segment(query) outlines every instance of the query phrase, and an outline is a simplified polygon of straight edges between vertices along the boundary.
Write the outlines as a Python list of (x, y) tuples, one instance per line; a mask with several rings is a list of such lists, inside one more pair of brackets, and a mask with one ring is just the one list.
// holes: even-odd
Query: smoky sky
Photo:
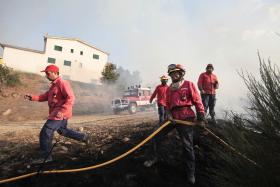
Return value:
[(219, 0), (200, 0), (196, 1), (186, 0), (153, 0), (149, 1), (137, 0), (50, 0), (46, 1), (40, 0), (27, 0), (23, 1), (17, 0), (0, 0), (0, 26), (0, 42), (41, 50), (43, 49), (43, 37), (47, 32), (49, 35), (80, 38), (110, 53), (109, 61), (132, 71), (139, 71), (143, 80), (143, 84), (153, 85), (159, 83), (159, 77), (166, 73), (166, 67), (172, 63), (180, 63), (186, 67), (186, 78), (196, 83), (199, 75), (204, 71), (207, 64), (212, 63), (215, 68), (214, 72), (220, 81), (220, 88), (217, 94), (217, 104), (218, 110), (231, 109), (240, 111), (242, 106), (246, 104), (247, 91), (237, 72), (243, 69), (258, 75), (258, 62), (257, 51), (259, 50), (264, 59), (270, 58), (273, 63), (280, 65), (280, 37), (274, 33), (280, 31), (280, 2), (275, 0), (231, 0), (227, 1)]

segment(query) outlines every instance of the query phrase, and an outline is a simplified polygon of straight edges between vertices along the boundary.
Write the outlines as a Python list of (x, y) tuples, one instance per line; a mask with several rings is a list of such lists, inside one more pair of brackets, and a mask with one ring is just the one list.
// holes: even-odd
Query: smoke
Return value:
[(116, 97), (120, 94), (116, 86), (114, 85), (107, 85), (105, 84), (101, 85), (97, 85), (84, 83), (73, 81), (71, 81), (71, 85), (73, 89), (76, 98), (75, 100), (75, 104), (73, 108), (73, 111), (75, 115), (83, 115), (97, 113), (112, 113), (111, 107), (111, 103), (112, 99)]
[(127, 69), (122, 68), (121, 66), (117, 68), (117, 72), (119, 73), (119, 77), (117, 81), (116, 82), (116, 87), (120, 90), (124, 90), (131, 86), (137, 85), (141, 85), (142, 81), (142, 79), (139, 71), (133, 71), (132, 73)]
[(123, 96), (124, 92), (128, 87), (141, 84), (141, 79), (140, 72), (136, 71), (132, 72), (120, 66), (116, 69), (120, 76), (115, 83), (110, 83), (106, 84), (98, 85), (83, 83), (75, 81), (70, 81), (73, 88), (76, 98), (74, 109), (74, 114), (81, 115), (97, 113), (112, 113), (111, 105), (112, 99), (119, 98)]
[(180, 1), (153, 1), (148, 3), (140, 1), (124, 1), (118, 2), (106, 1), (102, 3), (102, 8), (106, 11), (100, 12), (100, 18), (108, 29), (114, 28), (114, 34), (121, 39), (121, 43), (114, 45), (119, 45), (122, 49), (118, 51), (117, 59), (113, 59), (115, 63), (126, 63), (125, 67), (134, 70), (139, 70), (143, 77), (143, 84), (155, 84), (159, 83), (159, 76), (166, 74), (166, 68), (169, 63), (179, 63), (186, 66), (187, 72), (185, 78), (196, 83), (200, 73), (205, 71), (206, 64), (211, 63), (216, 67), (214, 73), (218, 76), (220, 83), (220, 88), (217, 94), (218, 99), (217, 104), (218, 112), (227, 109), (242, 111), (242, 107), (247, 104), (243, 101), (247, 96), (247, 91), (244, 84), (237, 71), (241, 69), (246, 69), (254, 74), (258, 72), (258, 59), (256, 54), (258, 49), (266, 56), (271, 56), (279, 62), (280, 56), (277, 51), (280, 41), (276, 44), (274, 30), (279, 30), (279, 23), (280, 17), (276, 10), (279, 10), (279, 6), (275, 6), (276, 2), (252, 0), (248, 1), (234, 1), (226, 2), (220, 1), (198, 2), (196, 3)]
[[(52, 35), (78, 37), (101, 48), (110, 53), (110, 61), (131, 71), (138, 71), (141, 75), (141, 81), (143, 85), (155, 85), (159, 83), (159, 77), (166, 73), (166, 67), (171, 63), (179, 63), (185, 65), (187, 69), (185, 78), (196, 83), (199, 75), (205, 70), (206, 63), (214, 63), (215, 71), (220, 81), (220, 88), (217, 94), (217, 104), (218, 110), (229, 109), (240, 111), (248, 92), (236, 71), (244, 69), (255, 74), (258, 70), (258, 61), (256, 53), (259, 48), (263, 57), (270, 57), (273, 62), (279, 64), (280, 60), (279, 46), (280, 40), (274, 33), (280, 31), (280, 3), (274, 0), (250, 0), (244, 1), (240, 0), (224, 1), (217, 0), (211, 1), (158, 0), (152, 1), (132, 0), (125, 0), (115, 1), (111, 0), (81, 1), (53, 1), (40, 2), (28, 0), (23, 2), (13, 1), (6, 1), (1, 3), (0, 10), (3, 14), (0, 18), (1, 28), (0, 41), (38, 49), (43, 47), (42, 37), (46, 32)], [(12, 9), (14, 14), (9, 13)]]

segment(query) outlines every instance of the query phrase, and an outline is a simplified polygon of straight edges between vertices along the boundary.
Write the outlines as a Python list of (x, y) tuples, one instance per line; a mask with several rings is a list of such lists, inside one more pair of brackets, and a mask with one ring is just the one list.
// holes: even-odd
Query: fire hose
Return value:
[[(157, 129), (145, 139), (137, 145), (126, 152), (112, 159), (102, 163), (91, 166), (80, 168), (74, 169), (54, 170), (40, 171), (40, 174), (49, 174), (66, 173), (70, 173), (86, 171), (96, 169), (113, 163), (120, 160), (125, 157), (132, 153), (136, 150), (141, 147), (149, 141), (155, 136), (163, 129), (167, 126), (171, 124), (171, 121), (167, 121), (164, 123)], [(212, 132), (212, 131), (205, 127), (204, 129), (210, 134), (214, 137), (226, 147), (242, 157), (243, 158), (254, 165), (260, 167), (257, 163), (238, 151), (220, 138)], [(14, 177), (6, 179), (0, 179), (0, 184), (17, 181), (26, 178), (38, 175), (38, 172), (34, 172), (30, 173)], [(187, 121), (179, 120), (173, 120), (178, 124), (190, 126), (195, 126), (196, 124), (197, 123)]]

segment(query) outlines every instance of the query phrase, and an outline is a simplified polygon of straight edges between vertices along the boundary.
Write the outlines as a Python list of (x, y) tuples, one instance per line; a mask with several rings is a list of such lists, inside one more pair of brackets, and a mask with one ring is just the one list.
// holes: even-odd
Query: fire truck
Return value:
[(133, 114), (137, 112), (138, 111), (144, 111), (149, 108), (156, 109), (157, 105), (156, 104), (156, 100), (151, 103), (149, 101), (152, 93), (151, 92), (151, 88), (144, 88), (140, 86), (142, 85), (135, 85), (137, 86), (132, 86), (130, 87), (126, 90), (121, 98), (117, 98), (112, 100), (111, 107), (114, 114), (117, 114), (122, 111), (127, 111), (131, 114)]

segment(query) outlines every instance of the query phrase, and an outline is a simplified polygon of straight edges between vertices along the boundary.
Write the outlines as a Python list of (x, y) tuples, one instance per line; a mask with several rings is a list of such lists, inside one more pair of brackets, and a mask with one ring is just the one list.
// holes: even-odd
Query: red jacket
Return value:
[(210, 74), (206, 72), (202, 73), (201, 73), (198, 80), (198, 87), (201, 91), (202, 88), (204, 90), (206, 94), (214, 94), (212, 95), (216, 94), (216, 91), (215, 91), (218, 87), (218, 80), (215, 74)]
[[(74, 103), (74, 99), (75, 99), (73, 92), (69, 83), (61, 78), (61, 76), (54, 81), (50, 84), (50, 90), (41, 95), (32, 95), (32, 100), (35, 101), (43, 102), (44, 101), (48, 101), (49, 110), (49, 114), (48, 119), (53, 120), (57, 120), (68, 119), (72, 117), (72, 107)], [(56, 116), (59, 112), (63, 114), (62, 116)]]
[(151, 102), (155, 97), (156, 95), (157, 97), (157, 103), (161, 105), (166, 106), (166, 93), (168, 86), (169, 85), (164, 85), (160, 84), (162, 85), (158, 85), (152, 95), (150, 99)]
[(195, 105), (196, 111), (197, 112), (204, 113), (204, 107), (202, 103), (201, 98), (195, 86), (192, 82), (188, 81), (184, 81), (182, 85), (176, 90), (172, 90), (171, 86), (168, 88), (167, 93), (167, 109), (171, 111), (173, 118), (176, 119), (184, 120), (187, 118), (191, 117), (195, 117), (195, 113), (194, 112), (191, 108), (191, 106)]

